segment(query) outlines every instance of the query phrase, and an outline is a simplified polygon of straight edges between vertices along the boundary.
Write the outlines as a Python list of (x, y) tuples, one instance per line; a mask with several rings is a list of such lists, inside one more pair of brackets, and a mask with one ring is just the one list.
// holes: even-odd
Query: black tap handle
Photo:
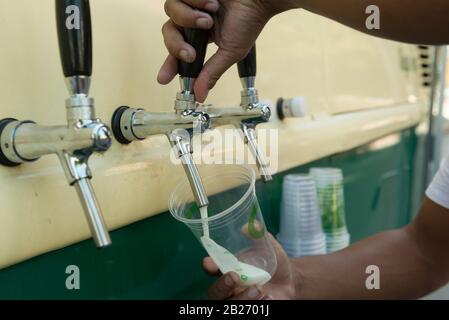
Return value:
[(56, 8), (56, 13), (57, 29), (62, 66), (65, 77), (78, 76), (91, 76), (92, 72), (92, 38), (91, 17), (89, 0), (55, 0)]
[(196, 60), (192, 63), (187, 63), (178, 59), (178, 67), (179, 75), (184, 78), (192, 78), (196, 79), (200, 73), (203, 67), (205, 59), (208, 44), (209, 40), (209, 30), (198, 29), (184, 28), (183, 31), (184, 40), (195, 48), (196, 52)]
[(238, 70), (240, 78), (255, 77), (257, 73), (257, 62), (256, 45), (254, 45), (248, 54), (243, 60), (238, 63)]

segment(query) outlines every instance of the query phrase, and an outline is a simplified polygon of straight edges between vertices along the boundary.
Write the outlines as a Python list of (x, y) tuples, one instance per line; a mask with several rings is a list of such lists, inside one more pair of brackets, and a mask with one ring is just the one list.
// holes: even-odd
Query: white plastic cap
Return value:
[(277, 109), (278, 114), (280, 119), (289, 118), (298, 118), (307, 116), (308, 110), (307, 105), (305, 97), (299, 96), (289, 99), (282, 99), (282, 98), (278, 100)]
[(304, 97), (294, 97), (288, 102), (291, 116), (294, 117), (303, 117), (307, 115), (308, 111), (306, 100)]

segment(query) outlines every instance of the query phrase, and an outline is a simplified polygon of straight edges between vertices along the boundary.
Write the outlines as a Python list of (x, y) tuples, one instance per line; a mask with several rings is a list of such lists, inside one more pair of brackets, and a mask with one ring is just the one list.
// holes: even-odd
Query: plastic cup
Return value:
[(350, 236), (347, 230), (346, 221), (344, 197), (343, 174), (341, 170), (337, 168), (312, 168), (310, 171), (311, 175), (313, 176), (317, 186), (317, 193), (319, 201), (321, 214), (322, 218), (323, 228), (326, 234), (327, 239), (326, 240), (327, 252), (334, 252), (342, 249), (346, 247), (350, 244)]
[(337, 177), (342, 178), (343, 176), (342, 170), (338, 168), (324, 167), (317, 167), (315, 168), (311, 168), (310, 170), (310, 174), (314, 176), (317, 176), (323, 178), (328, 178)]
[(344, 236), (347, 235), (349, 236), (348, 231), (346, 227), (340, 229), (336, 229), (332, 230), (332, 232), (327, 233), (327, 236), (331, 238), (334, 237)]
[(350, 236), (348, 232), (347, 234), (347, 231), (342, 230), (337, 233), (333, 234), (329, 234), (328, 233), (326, 242), (327, 248), (327, 252), (329, 253), (341, 250), (345, 248), (350, 245)]
[(311, 175), (313, 176), (317, 186), (317, 191), (322, 219), (323, 229), (327, 235), (334, 233), (338, 230), (344, 229), (346, 232), (346, 219), (344, 198), (343, 175), (341, 169), (335, 168), (312, 168), (310, 171)]
[(281, 207), (281, 215), (280, 232), (277, 237), (284, 249), (290, 257), (299, 257), (307, 255), (322, 254), (326, 252), (326, 243), (321, 224), (321, 219), (315, 182), (311, 175), (305, 174), (286, 175), (283, 182), (283, 187)]
[[(208, 215), (207, 219), (201, 219), (201, 214), (195, 202), (188, 180), (184, 179), (172, 192), (169, 203), (169, 209), (174, 218), (184, 223), (205, 248), (212, 257), (211, 248), (208, 248), (207, 243), (215, 245), (212, 251), (222, 250), (221, 255), (218, 259), (230, 254), (237, 258), (240, 263), (254, 267), (272, 276), (276, 270), (277, 266), (276, 255), (269, 237), (255, 191), (255, 174), (253, 169), (245, 165), (208, 165), (207, 170), (200, 165), (199, 168), (205, 190), (209, 198)], [(234, 271), (240, 274), (242, 287), (256, 284), (251, 278), (251, 274), (242, 274), (234, 265), (230, 269), (217, 263), (223, 273)], [(209, 226), (209, 234), (211, 241), (203, 237), (203, 222)], [(267, 282), (266, 278), (261, 282)]]

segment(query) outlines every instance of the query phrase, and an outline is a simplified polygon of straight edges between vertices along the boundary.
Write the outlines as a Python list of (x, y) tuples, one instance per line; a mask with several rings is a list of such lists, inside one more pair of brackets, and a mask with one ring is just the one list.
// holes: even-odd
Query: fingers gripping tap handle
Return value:
[(238, 63), (238, 70), (240, 78), (243, 78), (256, 77), (257, 73), (257, 61), (256, 46), (254, 45), (248, 54), (243, 60)]
[(184, 40), (192, 46), (193, 46), (196, 51), (196, 58), (194, 62), (190, 63), (178, 60), (178, 65), (179, 75), (183, 78), (191, 78), (196, 79), (200, 73), (203, 67), (205, 59), (209, 38), (209, 30), (195, 29), (188, 28), (184, 28), (183, 31)]
[(65, 77), (84, 76), (90, 77), (92, 73), (92, 38), (91, 17), (89, 0), (55, 0), (56, 8), (56, 13), (57, 29), (62, 66)]

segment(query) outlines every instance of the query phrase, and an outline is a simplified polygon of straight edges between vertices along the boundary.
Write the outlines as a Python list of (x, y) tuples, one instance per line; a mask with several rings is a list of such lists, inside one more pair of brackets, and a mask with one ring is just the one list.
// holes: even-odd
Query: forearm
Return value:
[[(286, 6), (291, 7), (302, 8), (308, 11), (324, 16), (360, 31), (381, 37), (399, 41), (424, 44), (445, 44), (449, 43), (449, 19), (448, 15), (449, 11), (449, 1), (445, 0), (420, 0), (415, 1), (395, 0), (379, 0), (375, 1), (369, 0), (341, 0), (337, 1), (321, 0), (284, 0)], [(365, 11), (367, 7), (374, 4), (380, 8), (380, 30), (368, 30), (366, 26), (366, 20), (368, 16)]]
[[(292, 261), (298, 275), (298, 299), (383, 299), (406, 298), (416, 298), (430, 292), (436, 285), (431, 280), (433, 266), (417, 247), (412, 238), (404, 230), (386, 232), (364, 240), (340, 252), (328, 255), (315, 257), (309, 257)], [(378, 266), (380, 271), (380, 290), (368, 290), (365, 283), (368, 276), (365, 269), (371, 265)]]
[[(412, 232), (408, 228), (383, 233), (364, 240), (340, 252), (328, 255), (293, 260), (293, 267), (298, 276), (297, 285), (298, 299), (408, 299), (420, 297), (436, 289), (445, 282), (445, 273), (440, 270), (444, 264), (438, 264), (428, 255), (429, 251), (419, 244)], [(366, 268), (371, 265), (378, 266), (380, 271), (380, 290), (368, 290), (366, 286), (367, 275)]]

